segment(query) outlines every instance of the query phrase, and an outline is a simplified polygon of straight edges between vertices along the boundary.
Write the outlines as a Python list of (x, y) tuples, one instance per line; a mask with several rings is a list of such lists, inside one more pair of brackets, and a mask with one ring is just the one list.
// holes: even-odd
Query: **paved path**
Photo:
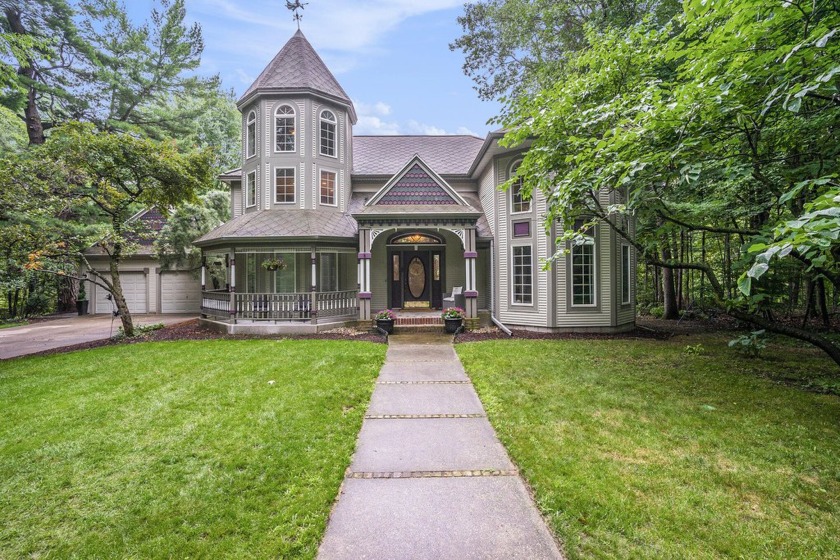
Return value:
[(391, 336), (388, 352), (358, 439), (356, 451), (317, 557), (321, 560), (378, 560), (563, 559), (558, 548), (494, 431), (448, 337), (427, 334)]
[[(30, 354), (71, 345), (105, 339), (117, 333), (121, 323), (118, 317), (112, 321), (111, 315), (87, 315), (85, 316), (72, 316), (40, 321), (24, 326), (0, 329), (0, 359), (6, 359)], [(135, 326), (162, 323), (169, 325), (196, 318), (196, 315), (132, 315)]]

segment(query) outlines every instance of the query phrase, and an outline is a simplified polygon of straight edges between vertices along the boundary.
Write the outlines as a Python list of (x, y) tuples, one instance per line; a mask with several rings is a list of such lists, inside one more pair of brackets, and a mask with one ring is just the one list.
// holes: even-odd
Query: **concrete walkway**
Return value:
[(317, 557), (322, 560), (377, 560), (562, 559), (562, 555), (484, 413), (484, 409), (453, 348), (450, 336), (420, 334), (391, 336), (388, 352), (358, 439), (356, 451)]
[[(54, 319), (43, 320), (22, 326), (0, 329), (0, 359), (7, 359), (39, 352), (108, 338), (116, 334), (121, 324), (120, 320), (109, 315), (95, 315), (77, 316), (72, 315)], [(155, 314), (153, 315), (132, 315), (135, 326), (159, 323), (170, 325), (196, 318), (197, 315)]]

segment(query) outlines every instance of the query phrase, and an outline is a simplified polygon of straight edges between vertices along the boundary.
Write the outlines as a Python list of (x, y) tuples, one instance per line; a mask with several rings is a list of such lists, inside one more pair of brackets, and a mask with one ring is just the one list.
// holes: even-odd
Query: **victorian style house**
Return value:
[(513, 149), (500, 147), (501, 133), (491, 133), (484, 139), (471, 136), (353, 136), (357, 118), (353, 103), (300, 30), (287, 43), (237, 102), (242, 115), (243, 165), (220, 178), (230, 186), (232, 219), (194, 242), (203, 250), (201, 313), (204, 321), (230, 332), (311, 332), (350, 322), (367, 321), (379, 310), (391, 307), (410, 317), (457, 302), (470, 318), (493, 319), (509, 327), (554, 330), (617, 331), (634, 324), (635, 261), (632, 249), (606, 227), (595, 227), (586, 242), (569, 248), (569, 254), (546, 267), (545, 260), (554, 253), (562, 224), (544, 225), (546, 201), (538, 192), (533, 200), (523, 197), (517, 185), (505, 192), (498, 187), (513, 175), (528, 145)]

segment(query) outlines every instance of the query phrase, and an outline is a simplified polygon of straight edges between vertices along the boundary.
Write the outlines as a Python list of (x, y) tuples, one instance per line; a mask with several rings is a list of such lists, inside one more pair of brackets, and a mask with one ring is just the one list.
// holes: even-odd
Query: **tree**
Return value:
[(213, 189), (199, 196), (197, 202), (183, 204), (173, 211), (155, 242), (155, 252), (163, 268), (170, 268), (174, 266), (184, 266), (195, 271), (201, 264), (201, 251), (192, 245), (194, 240), (230, 219), (230, 194), (227, 190)]
[[(735, 318), (818, 345), (840, 365), (840, 349), (824, 335), (772, 320), (773, 302), (779, 298), (779, 284), (768, 261), (783, 256), (808, 275), (816, 272), (834, 283), (827, 255), (838, 255), (835, 201), (837, 181), (840, 67), (840, 12), (833, 2), (794, 3), (757, 0), (692, 0), (685, 3), (685, 11), (664, 28), (643, 23), (626, 30), (587, 30), (587, 46), (568, 59), (561, 78), (532, 96), (517, 98), (505, 123), (510, 132), (505, 141), (511, 146), (533, 138), (533, 145), (519, 169), (527, 189), (540, 189), (550, 201), (547, 222), (558, 219), (566, 223), (581, 215), (610, 227), (636, 246), (645, 262), (676, 271), (701, 273), (717, 303)], [(673, 252), (672, 238), (678, 241), (702, 232), (705, 240), (738, 241), (742, 256), (727, 266), (747, 272), (739, 293), (730, 294), (720, 279), (728, 273), (707, 251), (699, 261), (686, 251)], [(634, 238), (627, 229), (626, 214), (634, 216), (640, 227)], [(798, 226), (819, 228), (819, 236), (798, 235)], [(613, 204), (603, 204), (600, 192), (612, 193)], [(767, 262), (751, 262), (750, 247)], [(562, 239), (575, 239), (581, 232), (567, 231)], [(777, 252), (768, 256), (770, 243), (778, 244)]]
[[(0, 185), (10, 192), (17, 192), (29, 206), (40, 205), (45, 216), (56, 216), (67, 210), (76, 216), (76, 238), (72, 244), (61, 238), (61, 233), (71, 225), (64, 220), (48, 243), (32, 254), (27, 268), (72, 276), (67, 270), (80, 260), (85, 261), (84, 248), (95, 245), (109, 257), (109, 273), (103, 273), (87, 268), (92, 282), (112, 293), (126, 336), (134, 336), (134, 327), (122, 290), (119, 267), (124, 257), (130, 255), (140, 233), (128, 219), (140, 208), (154, 206), (164, 212), (183, 202), (194, 200), (196, 193), (212, 183), (210, 151), (181, 154), (173, 142), (157, 142), (125, 134), (96, 131), (91, 124), (71, 123), (55, 129), (49, 142), (7, 159), (0, 164)], [(83, 220), (89, 226), (83, 234), (78, 231)]]

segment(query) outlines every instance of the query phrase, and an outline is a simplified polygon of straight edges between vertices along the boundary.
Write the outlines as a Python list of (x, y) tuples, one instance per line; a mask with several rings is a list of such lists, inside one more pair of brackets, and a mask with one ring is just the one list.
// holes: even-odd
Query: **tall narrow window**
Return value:
[(333, 292), (338, 291), (338, 261), (336, 253), (320, 253), (319, 291), (324, 292)]
[(336, 153), (336, 116), (330, 111), (326, 110), (321, 113), (320, 126), (320, 154), (326, 156), (335, 157)]
[(252, 171), (247, 174), (246, 187), (246, 207), (255, 206), (257, 202), (257, 190), (256, 171)]
[(281, 105), (277, 110), (275, 116), (275, 151), (280, 152), (295, 152), (295, 111), (288, 105)]
[(513, 304), (531, 305), (533, 301), (533, 279), (532, 246), (513, 246)]
[(248, 115), (246, 129), (246, 154), (249, 159), (256, 154), (256, 113), (252, 110)]
[(621, 245), (621, 271), (622, 287), (622, 304), (630, 304), (631, 300), (631, 278), (632, 280), (631, 267), (632, 263), (631, 258), (631, 249), (629, 245)]
[(322, 170), (320, 176), (321, 181), (320, 184), (320, 203), (324, 205), (329, 205), (336, 206), (335, 192), (336, 173)]
[(274, 257), (282, 259), (285, 265), (285, 267), (274, 272), (275, 278), (275, 289), (276, 293), (292, 293), (296, 292), (296, 254), (292, 253), (275, 254)]
[(572, 273), (572, 304), (576, 306), (592, 306), (596, 305), (595, 276), (595, 243), (593, 237), (585, 237), (584, 239), (574, 244), (571, 249)]
[(282, 204), (295, 202), (295, 168), (275, 168), (275, 202)]
[[(527, 212), (531, 211), (531, 200), (523, 196), (523, 182), (522, 177), (516, 177), (515, 181), (510, 188), (511, 196), (511, 209), (512, 213)], [(511, 168), (511, 177), (513, 177), (518, 169), (521, 162), (516, 162)]]

